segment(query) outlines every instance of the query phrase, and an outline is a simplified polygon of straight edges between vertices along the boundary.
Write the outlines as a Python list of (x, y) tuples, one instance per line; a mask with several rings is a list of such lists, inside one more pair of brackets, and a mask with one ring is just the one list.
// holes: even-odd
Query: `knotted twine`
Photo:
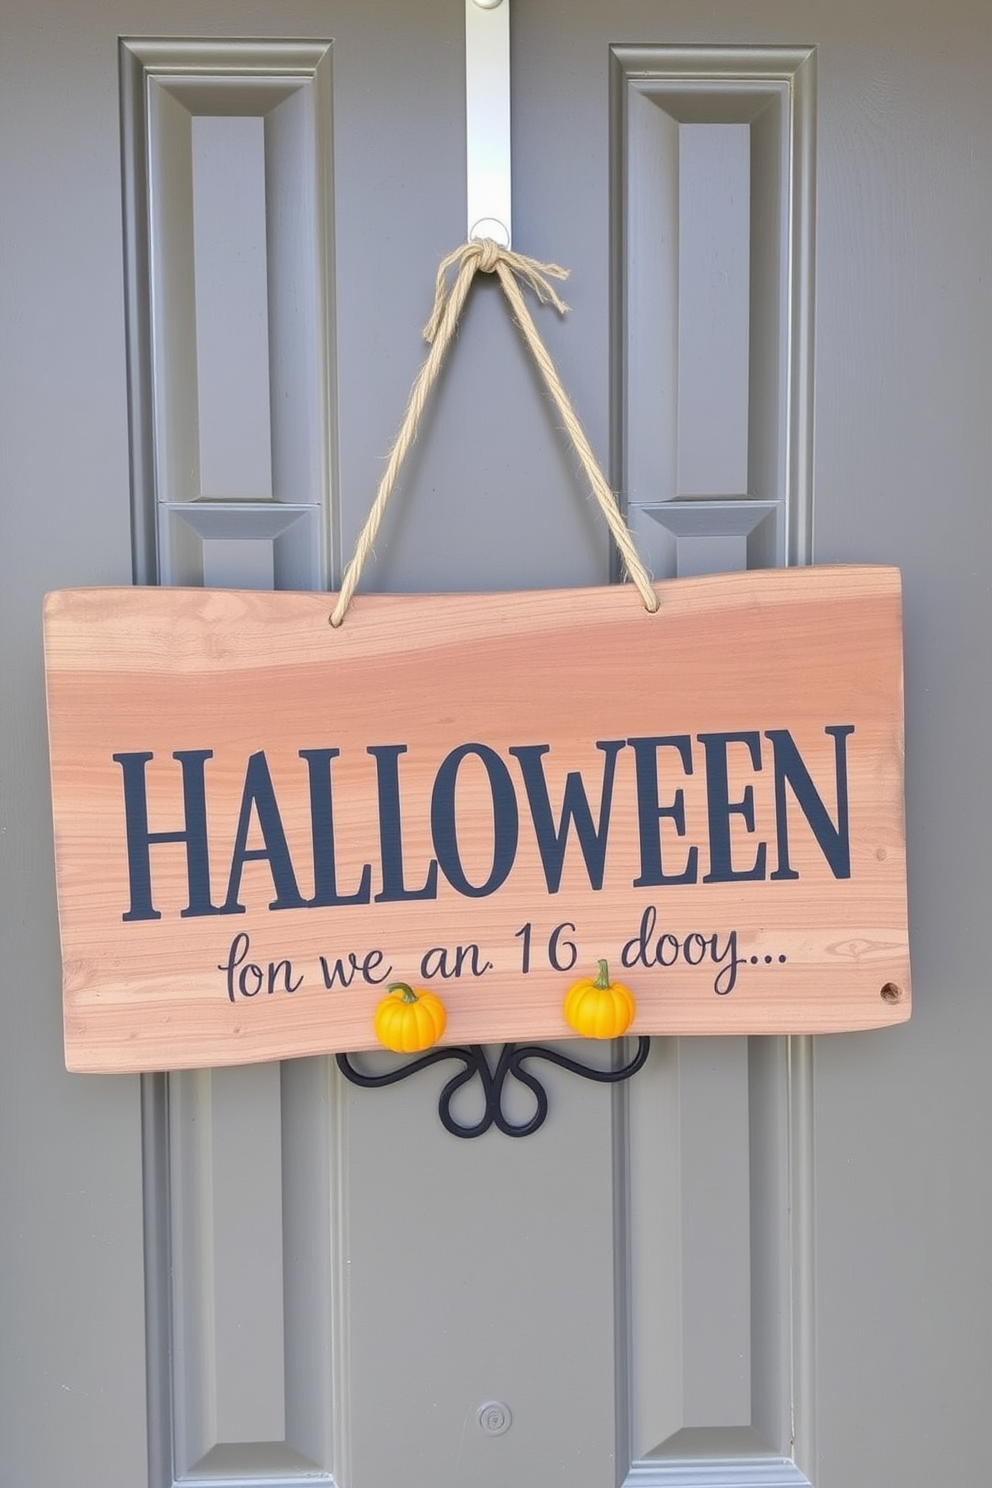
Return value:
[[(343, 622), (403, 462), (415, 438), (423, 410), (441, 368), (476, 272), (495, 273), (574, 447), (621, 556), (627, 574), (636, 587), (648, 612), (656, 612), (660, 604), (618, 507), (616, 497), (608, 485), (525, 302), (520, 283), (531, 288), (539, 303), (549, 303), (562, 315), (568, 310), (548, 278), (567, 279), (568, 271), (554, 264), (545, 264), (507, 249), (488, 239), (472, 239), (444, 258), (437, 271), (433, 311), (423, 333), (431, 348), (414, 381), (405, 414), (391, 450), (374, 501), (345, 574), (329, 624), (338, 628)], [(451, 269), (457, 269), (449, 290), (448, 279)]]

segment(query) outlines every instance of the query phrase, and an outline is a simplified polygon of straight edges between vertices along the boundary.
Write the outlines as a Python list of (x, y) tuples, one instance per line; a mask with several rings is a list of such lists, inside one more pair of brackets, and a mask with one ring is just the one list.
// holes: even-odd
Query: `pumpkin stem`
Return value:
[(608, 961), (602, 958), (598, 960), (599, 973), (594, 984), (598, 990), (606, 990), (611, 986), (610, 982), (608, 968)]
[(388, 986), (387, 990), (388, 994), (399, 993), (403, 1002), (409, 1004), (417, 1002), (419, 998), (410, 985), (402, 982), (397, 982)]

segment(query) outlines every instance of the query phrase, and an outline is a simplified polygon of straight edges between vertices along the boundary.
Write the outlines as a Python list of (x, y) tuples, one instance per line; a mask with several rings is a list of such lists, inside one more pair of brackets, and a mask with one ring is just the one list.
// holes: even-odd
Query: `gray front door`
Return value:
[[(992, 17), (982, 0), (944, 5), (637, 0), (513, 0), (514, 246), (572, 269), (565, 323), (542, 311), (539, 324), (656, 576), (819, 560), (898, 563), (906, 589), (908, 831), (915, 1012), (901, 1030), (812, 1040), (656, 1041), (648, 1065), (623, 1092), (543, 1069), (551, 1115), (533, 1137), (459, 1140), (438, 1123), (436, 1071), (375, 1093), (344, 1084), (330, 1059), (148, 1079), (64, 1073), (39, 631), (44, 590), (113, 582), (333, 588), (367, 509), (417, 365), (437, 261), (464, 237), (463, 20), (460, 0), (169, 0), (35, 0), (4, 15), (0, 62), (0, 467), (3, 532), (3, 1035), (0, 1041), (0, 1483), (25, 1488), (330, 1483), (346, 1488), (502, 1488), (548, 1480), (576, 1488), (913, 1487), (987, 1477), (984, 1414), (990, 1383), (987, 946), (988, 484), (992, 382)], [(606, 536), (494, 286), (480, 283), (365, 580), (376, 589), (521, 588), (609, 581)]]

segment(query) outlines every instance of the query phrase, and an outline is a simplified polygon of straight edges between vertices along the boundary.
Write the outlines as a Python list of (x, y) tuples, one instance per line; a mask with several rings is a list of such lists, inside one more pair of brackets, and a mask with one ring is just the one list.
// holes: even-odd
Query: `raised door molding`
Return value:
[[(131, 39), (119, 43), (135, 579), (139, 583), (311, 589), (327, 587), (337, 522), (334, 469), (331, 50), (329, 41)], [(143, 1105), (150, 1464), (152, 1488), (252, 1481), (274, 1488), (334, 1480), (344, 1374), (343, 1311), (333, 1259), (343, 1253), (337, 1177), (342, 1128), (335, 1075), (325, 1060), (143, 1079)]]
[[(613, 46), (612, 47), (613, 469), (641, 555), (656, 578), (811, 562), (812, 415), (816, 52), (810, 47)], [(688, 1041), (658, 1050), (626, 1096), (629, 1137), (625, 1297), (630, 1417), (620, 1459), (633, 1463), (625, 1482), (649, 1488), (736, 1488), (809, 1483), (799, 1465), (815, 1462), (812, 1213), (812, 1047), (809, 1039)]]

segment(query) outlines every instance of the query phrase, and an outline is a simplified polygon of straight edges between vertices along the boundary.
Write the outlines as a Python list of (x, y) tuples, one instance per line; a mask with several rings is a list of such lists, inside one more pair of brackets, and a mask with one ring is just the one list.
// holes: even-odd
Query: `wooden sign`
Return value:
[(815, 568), (701, 577), (657, 585), (661, 610), (649, 615), (629, 587), (504, 594), (357, 597), (342, 628), (330, 628), (328, 595), (147, 588), (59, 591), (46, 599), (46, 656), (67, 1063), (75, 1071), (149, 1070), (218, 1065), (375, 1047), (373, 1011), (392, 981), (433, 989), (448, 1007), (445, 1044), (570, 1037), (561, 1007), (569, 986), (604, 959), (638, 999), (634, 1034), (758, 1034), (852, 1030), (902, 1022), (910, 1012), (904, 837), (900, 577), (890, 568)]

